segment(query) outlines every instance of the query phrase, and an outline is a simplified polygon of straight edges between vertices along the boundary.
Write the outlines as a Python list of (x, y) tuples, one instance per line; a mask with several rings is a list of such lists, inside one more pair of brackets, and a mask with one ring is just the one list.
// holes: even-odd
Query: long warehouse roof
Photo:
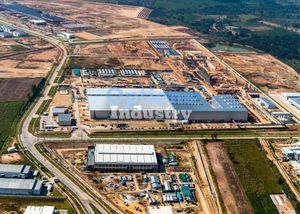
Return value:
[(55, 212), (55, 207), (53, 206), (28, 206), (25, 211), (24, 214), (54, 214)]
[(0, 173), (29, 173), (29, 172), (31, 168), (31, 166), (26, 165), (22, 165), (6, 164), (0, 164)]
[(169, 110), (174, 110), (173, 106), (167, 97), (166, 97), (164, 92), (160, 89), (139, 89), (117, 88), (99, 88), (95, 89), (87, 89), (86, 94), (87, 92), (89, 106), (89, 110), (94, 111), (104, 111), (117, 109), (122, 110), (134, 110), (132, 109), (141, 110), (158, 110), (162, 111)]
[(234, 111), (248, 111), (233, 95), (220, 95), (212, 97), (212, 105), (210, 105), (202, 95), (196, 92), (164, 91), (162, 89), (142, 88), (88, 88), (86, 91), (90, 111), (126, 110), (133, 110), (131, 109), (142, 110), (172, 111), (179, 110), (191, 110), (195, 112), (199, 112), (203, 111), (207, 112)]
[(42, 185), (42, 181), (41, 180), (29, 179), (16, 179), (4, 178), (0, 178), (0, 189), (8, 189), (25, 190), (29, 190), (40, 189)]
[(46, 13), (38, 9), (33, 8), (20, 4), (16, 2), (14, 2), (10, 3), (0, 4), (0, 8), (1, 7), (4, 9), (10, 10), (15, 12), (23, 14), (29, 16), (37, 18), (45, 19), (46, 20), (56, 22), (62, 22), (63, 20), (62, 18)]
[(96, 144), (95, 149), (95, 163), (98, 164), (106, 164), (104, 163), (113, 164), (157, 164), (157, 160), (155, 150), (153, 145), (132, 145), (112, 144)]

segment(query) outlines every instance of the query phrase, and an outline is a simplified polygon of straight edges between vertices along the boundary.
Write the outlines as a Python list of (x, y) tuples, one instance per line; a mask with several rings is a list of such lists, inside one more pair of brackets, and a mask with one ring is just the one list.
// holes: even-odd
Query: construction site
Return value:
[(45, 41), (32, 36), (25, 36), (27, 37), (1, 38), (0, 41), (0, 65), (1, 69), (0, 74), (1, 89), (0, 98), (1, 101), (15, 101), (24, 99), (31, 93), (33, 85), (37, 85), (48, 73), (52, 68), (52, 67), (57, 61), (60, 55), (60, 51), (56, 47)]
[[(85, 182), (89, 186), (107, 198), (117, 207), (122, 211), (126, 213), (147, 213), (148, 209), (161, 210), (169, 210), (165, 213), (177, 213), (181, 212), (188, 213), (206, 213), (207, 203), (214, 203), (213, 199), (204, 197), (203, 195), (207, 186), (202, 184), (207, 179), (199, 177), (199, 172), (202, 168), (201, 162), (194, 163), (192, 160), (193, 155), (190, 151), (195, 144), (193, 143), (187, 145), (167, 143), (162, 144), (158, 143), (154, 145), (157, 161), (158, 171), (154, 172), (131, 172), (127, 170), (120, 172), (110, 170), (105, 172), (101, 171), (92, 171), (87, 168), (87, 158), (90, 147), (96, 145), (91, 143), (84, 143), (68, 144), (46, 143), (45, 148), (52, 157), (60, 161), (63, 166), (67, 168), (74, 174)], [(140, 145), (130, 144), (131, 147), (151, 147), (151, 144), (146, 144)], [(116, 145), (106, 144), (110, 147), (118, 147), (122, 148), (130, 145), (117, 144)], [(104, 144), (95, 144), (99, 146)], [(107, 152), (115, 152), (110, 150)], [(205, 200), (212, 200), (208, 202)]]
[(291, 140), (281, 141), (277, 140), (279, 141), (271, 141), (270, 144), (274, 150), (274, 157), (285, 173), (287, 175), (297, 188), (299, 188), (300, 183), (300, 179), (299, 177), (300, 173), (299, 154), (298, 156), (299, 150), (299, 140)]
[[(274, 209), (293, 211), (294, 197), (285, 185), (290, 187), (298, 198), (295, 186), (299, 188), (300, 143), (293, 140), (300, 121), (299, 104), (299, 75), (292, 69), (269, 55), (251, 52), (241, 53), (213, 52), (201, 44), (198, 36), (189, 34), (189, 30), (181, 26), (166, 26), (146, 20), (151, 12), (148, 8), (73, 0), (53, 1), (49, 2), (26, 0), (21, 2), (0, 3), (1, 26), (0, 31), (0, 101), (14, 101), (30, 99), (30, 92), (35, 90), (36, 85), (43, 80), (39, 100), (25, 120), (20, 137), (26, 151), (31, 153), (65, 183), (67, 188), (73, 191), (83, 205), (90, 208), (86, 213), (93, 213), (93, 206), (97, 205), (96, 210), (105, 206), (126, 213), (167, 213), (274, 213)], [(1, 163), (13, 163), (22, 159), (18, 152), (1, 156)], [(284, 141), (266, 141), (275, 133), (291, 139)], [(225, 140), (219, 138), (224, 131)], [(14, 148), (16, 142), (8, 145)]]
[[(44, 132), (62, 131), (67, 133), (75, 127), (84, 130), (89, 134), (101, 131), (124, 130), (146, 130), (195, 129), (234, 128), (247, 127), (255, 125), (273, 125), (292, 124), (299, 119), (298, 115), (290, 114), (278, 99), (266, 97), (264, 85), (282, 92), (299, 89), (298, 81), (293, 70), (273, 58), (253, 53), (237, 54), (218, 53), (215, 55), (198, 42), (194, 37), (186, 33), (183, 27), (169, 27), (151, 22), (144, 19), (149, 12), (144, 7), (139, 7), (70, 1), (66, 4), (62, 2), (52, 2), (46, 5), (35, 1), (26, 1), (21, 3), (5, 3), (0, 5), (2, 9), (0, 16), (4, 20), (12, 24), (16, 23), (20, 27), (44, 33), (48, 36), (69, 43), (67, 47), (69, 55), (68, 63), (64, 72), (64, 81), (55, 88), (55, 97), (63, 96), (72, 101), (65, 103), (53, 102), (46, 106), (39, 131)], [(86, 92), (87, 88), (104, 88), (160, 89), (168, 95), (170, 109), (192, 111), (193, 116), (184, 120), (165, 120), (167, 118), (146, 120), (141, 123), (137, 120), (112, 120), (107, 117), (95, 118)], [(69, 109), (64, 118), (69, 120), (68, 125), (59, 126), (59, 118), (49, 117), (52, 108), (58, 107)], [(277, 70), (270, 72), (270, 78), (251, 77), (246, 75), (259, 69), (264, 76), (275, 62)], [(276, 108), (267, 109), (262, 104), (260, 100), (265, 98), (272, 99)], [(223, 96), (223, 105), (214, 104), (216, 96)], [(215, 113), (216, 117), (205, 117), (200, 115), (207, 111)], [(290, 75), (281, 79), (282, 69), (288, 69)], [(250, 64), (257, 60), (261, 62), (261, 68), (256, 68)], [(233, 113), (225, 117), (225, 108), (231, 112), (236, 110), (240, 113)], [(190, 96), (194, 96), (198, 99), (197, 103), (190, 101)], [(242, 59), (232, 61), (237, 55)], [(106, 111), (112, 105), (107, 102)], [(49, 50), (46, 56), (54, 53)], [(184, 96), (180, 101), (177, 96)], [(43, 68), (50, 69), (43, 64)], [(251, 83), (258, 84), (258, 88)], [(171, 97), (170, 92), (175, 92)], [(262, 80), (270, 82), (258, 82)], [(243, 117), (241, 111), (245, 111)], [(133, 107), (141, 104), (136, 103)], [(250, 69), (245, 70), (245, 66)]]
[[(75, 42), (110, 39), (121, 39), (136, 38), (155, 37), (167, 35), (172, 35), (175, 37), (189, 36), (176, 30), (185, 29), (184, 27), (168, 27), (155, 23), (151, 22), (139, 17), (147, 17), (143, 7), (138, 7), (86, 2), (73, 1), (68, 1), (50, 2), (46, 6), (43, 2), (31, 1), (22, 1), (22, 3), (5, 3), (0, 6), (3, 9), (0, 14), (1, 19), (11, 23), (17, 23), (27, 28), (38, 32), (42, 32), (59, 39), (63, 41), (71, 41)], [(125, 17), (126, 22), (123, 21)], [(49, 14), (50, 10), (52, 15)]]
[[(255, 124), (273, 125), (293, 122), (293, 115), (284, 115), (285, 110), (274, 102), (275, 108), (271, 109), (263, 105), (261, 101), (264, 96), (256, 88), (249, 84), (231, 69), (224, 64), (210, 52), (194, 39), (183, 39), (179, 40), (159, 40), (116, 42), (109, 42), (104, 44), (74, 45), (69, 47), (72, 54), (68, 63), (65, 80), (61, 85), (63, 93), (67, 91), (68, 95), (61, 95), (61, 89), (57, 90), (56, 96), (66, 96), (74, 102), (62, 103), (66, 99), (56, 99), (59, 101), (50, 103), (49, 107), (45, 112), (49, 113), (51, 108), (59, 107), (71, 108), (73, 117), (76, 121), (77, 127), (83, 129), (89, 134), (101, 131), (124, 130), (165, 130), (182, 128), (187, 129), (207, 129), (218, 128), (225, 129), (251, 126)], [(143, 90), (164, 90), (171, 102), (177, 102), (172, 97), (180, 93), (185, 96), (190, 93), (200, 95), (199, 99), (203, 99), (202, 105), (213, 106), (214, 97), (221, 96), (230, 96), (230, 99), (235, 99), (236, 104), (246, 109), (248, 115), (245, 120), (233, 117), (229, 120), (224, 118), (191, 119), (189, 123), (175, 122), (171, 120), (145, 120), (141, 123), (135, 119), (125, 121), (102, 118), (101, 120), (95, 118), (91, 113), (91, 105), (88, 92), (89, 88), (97, 90), (104, 90), (109, 88)], [(202, 111), (203, 107), (199, 106), (198, 111)]]

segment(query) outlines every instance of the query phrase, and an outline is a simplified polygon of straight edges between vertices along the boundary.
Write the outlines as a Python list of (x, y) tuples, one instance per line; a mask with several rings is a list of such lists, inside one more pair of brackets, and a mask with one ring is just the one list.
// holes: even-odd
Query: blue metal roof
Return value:
[(147, 110), (156, 110), (161, 111), (170, 110), (168, 111), (190, 110), (194, 112), (209, 112), (232, 111), (248, 111), (243, 105), (242, 106), (236, 98), (230, 95), (224, 95), (212, 97), (212, 105), (210, 105), (202, 95), (196, 92), (183, 92), (163, 91), (162, 89), (140, 88), (88, 88), (86, 91), (90, 111), (98, 111), (121, 110), (130, 110), (134, 109)]
[(87, 97), (88, 95), (89, 110), (94, 111), (104, 111), (111, 110), (114, 108), (124, 110), (131, 110), (135, 109), (148, 110), (162, 110), (160, 111), (168, 110), (173, 111), (174, 109), (171, 103), (165, 95), (163, 90), (159, 89), (127, 88), (90, 88), (86, 90)]
[(177, 92), (167, 91), (165, 92), (168, 98), (171, 102), (175, 108), (175, 109), (180, 110), (180, 109), (184, 110), (201, 111), (201, 110), (206, 111), (212, 110), (210, 105), (209, 104), (199, 93), (193, 92)]
[(271, 100), (265, 97), (261, 97), (260, 100), (262, 104), (268, 106), (268, 108), (273, 109), (277, 107)]
[(290, 103), (299, 109), (300, 109), (300, 97), (297, 98), (297, 97), (293, 98), (289, 98)]
[(247, 110), (234, 96), (230, 95), (220, 95), (212, 97), (212, 107), (217, 110), (221, 110), (220, 109), (228, 111), (233, 111), (231, 110), (238, 111), (247, 111)]
[(60, 114), (58, 115), (59, 119), (59, 122), (70, 122), (72, 120), (71, 115), (70, 113), (63, 113), (65, 114)]

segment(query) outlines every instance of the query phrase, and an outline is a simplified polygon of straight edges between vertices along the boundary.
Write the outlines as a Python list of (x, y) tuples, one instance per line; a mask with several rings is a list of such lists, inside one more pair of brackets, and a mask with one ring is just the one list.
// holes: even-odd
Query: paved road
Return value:
[[(23, 120), (21, 132), (18, 137), (20, 141), (23, 145), (25, 149), (29, 152), (41, 163), (54, 174), (56, 178), (57, 178), (65, 185), (75, 194), (87, 211), (87, 213), (94, 214), (94, 212), (90, 205), (93, 204), (100, 212), (104, 214), (109, 213), (100, 206), (96, 200), (95, 200), (89, 195), (81, 190), (79, 186), (70, 179), (54, 165), (49, 161), (36, 149), (35, 144), (38, 143), (38, 138), (32, 135), (28, 130), (31, 119), (34, 117), (38, 109), (41, 105), (44, 100), (47, 99), (47, 96), (51, 88), (54, 84), (55, 79), (58, 75), (60, 70), (63, 66), (68, 56), (67, 50), (62, 43), (50, 37), (45, 36), (39, 33), (25, 29), (21, 29), (24, 31), (28, 32), (28, 33), (46, 40), (62, 50), (63, 51), (63, 55), (59, 65), (57, 67), (50, 78), (46, 87), (43, 93), (34, 106), (26, 116), (27, 117)], [(9, 24), (9, 23), (2, 22), (2, 23)]]
[[(79, 139), (73, 138), (55, 138), (48, 137), (44, 138), (40, 138), (39, 142), (72, 142), (76, 141), (85, 142), (132, 142), (138, 143), (138, 142), (142, 143), (153, 142), (181, 142), (184, 140), (198, 140), (213, 139), (209, 136), (208, 136), (200, 137), (202, 136), (196, 137), (182, 136), (179, 136), (175, 137), (118, 137), (107, 137), (93, 138), (83, 137)], [(217, 140), (218, 139), (225, 140), (231, 140), (229, 139), (235, 140), (239, 139), (243, 140), (250, 139), (258, 139), (256, 138), (265, 139), (283, 139), (281, 140), (288, 139), (299, 139), (300, 137), (300, 136), (296, 136), (292, 137), (288, 136), (280, 136), (280, 132), (277, 136), (267, 136), (263, 137), (251, 136), (218, 136)]]

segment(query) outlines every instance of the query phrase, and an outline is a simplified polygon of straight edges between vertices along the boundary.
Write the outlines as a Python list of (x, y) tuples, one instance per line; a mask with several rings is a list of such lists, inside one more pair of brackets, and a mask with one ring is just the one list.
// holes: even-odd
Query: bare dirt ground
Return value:
[[(43, 10), (58, 14), (69, 21), (76, 21), (80, 20), (80, 23), (92, 26), (87, 30), (75, 32), (81, 34), (76, 34), (76, 35), (87, 40), (102, 39), (143, 38), (160, 36), (183, 37), (190, 37), (188, 34), (178, 31), (186, 28), (179, 26), (169, 27), (146, 20), (137, 18), (139, 13), (143, 10), (143, 7), (139, 7), (102, 3), (95, 3), (91, 2), (74, 0), (52, 1), (45, 4), (44, 1), (30, 1), (21, 2), (27, 4), (30, 6), (37, 7)], [(57, 30), (63, 31), (57, 26)], [(87, 35), (85, 32), (91, 33)]]
[(2, 60), (0, 62), (0, 78), (24, 78), (28, 77), (32, 78), (39, 77), (45, 77), (51, 68), (53, 63), (53, 62), (57, 61), (55, 59), (58, 55), (58, 51), (54, 49), (52, 50), (46, 50), (42, 52), (36, 53), (32, 53), (27, 55), (17, 56), (15, 58)]
[(288, 92), (300, 91), (300, 76), (295, 70), (276, 59), (270, 55), (266, 54), (248, 53), (247, 54), (241, 53), (217, 53), (217, 55), (224, 59), (227, 63), (237, 70), (253, 83), (259, 86), (266, 91), (275, 93)]
[(75, 36), (85, 40), (95, 40), (100, 39), (102, 38), (98, 36), (88, 32), (82, 31), (84, 32), (81, 32), (75, 33)]
[(150, 46), (146, 41), (129, 41), (127, 42), (119, 42), (103, 44), (99, 44), (81, 45), (77, 50), (77, 55), (98, 55), (102, 57), (106, 56), (109, 57), (130, 57), (153, 58), (156, 56), (155, 53)]
[(66, 95), (63, 95), (58, 92), (59, 93), (56, 93), (51, 103), (51, 106), (63, 106), (68, 107), (72, 105), (72, 99), (70, 94)]
[(11, 154), (5, 154), (1, 155), (0, 159), (0, 163), (5, 164), (9, 164), (17, 162), (21, 160), (22, 158), (20, 154), (18, 153), (15, 153)]
[(225, 150), (223, 143), (218, 142), (214, 143), (207, 143), (206, 147), (211, 164), (213, 170), (215, 175), (220, 193), (226, 209), (226, 212), (235, 214), (236, 213), (252, 213), (252, 211), (246, 196), (242, 189), (237, 176), (235, 172), (232, 164)]
[(3, 78), (5, 79), (0, 79), (0, 101), (17, 101), (24, 100), (28, 95), (31, 91), (33, 85), (38, 84), (41, 78)]

